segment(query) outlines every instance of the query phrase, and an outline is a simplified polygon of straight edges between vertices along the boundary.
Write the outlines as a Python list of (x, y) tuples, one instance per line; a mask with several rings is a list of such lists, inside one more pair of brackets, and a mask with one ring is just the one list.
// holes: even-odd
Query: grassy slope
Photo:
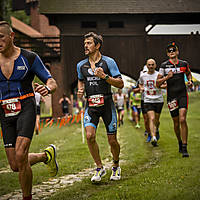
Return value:
[[(171, 199), (181, 199), (186, 200), (195, 199), (200, 199), (200, 167), (199, 146), (200, 136), (198, 132), (200, 127), (199, 104), (199, 100), (200, 94), (193, 94), (190, 100), (188, 117), (189, 131), (189, 148), (190, 158), (183, 159), (178, 152), (178, 147), (169, 113), (165, 104), (161, 117), (161, 124), (160, 129), (161, 137), (158, 148), (153, 148), (150, 144), (146, 144), (143, 134), (143, 129), (136, 130), (131, 122), (127, 118), (124, 126), (119, 129), (119, 135), (121, 146), (121, 158), (124, 162), (121, 164), (122, 170), (122, 180), (118, 182), (109, 182), (110, 170), (101, 183), (97, 185), (91, 183), (89, 178), (85, 179), (82, 183), (77, 183), (72, 186), (62, 190), (49, 199), (123, 199), (139, 199), (143, 200), (158, 199), (166, 200)], [(75, 125), (58, 129), (57, 127), (44, 129), (39, 137), (34, 137), (31, 147), (31, 152), (35, 152), (42, 151), (46, 145), (53, 143), (57, 145), (58, 149), (58, 161), (60, 165), (60, 170), (58, 176), (79, 172), (82, 169), (94, 166), (86, 144), (81, 144), (81, 134), (80, 125)], [(0, 174), (0, 195), (10, 192), (19, 187), (18, 183), (17, 174), (10, 173)], [(102, 159), (108, 158), (111, 160), (104, 127), (101, 123), (98, 129), (97, 138), (100, 148)], [(34, 179), (34, 184), (37, 184), (48, 179), (49, 177), (44, 164), (40, 164), (33, 167)], [(2, 145), (0, 145), (0, 168), (7, 166), (7, 163)]]

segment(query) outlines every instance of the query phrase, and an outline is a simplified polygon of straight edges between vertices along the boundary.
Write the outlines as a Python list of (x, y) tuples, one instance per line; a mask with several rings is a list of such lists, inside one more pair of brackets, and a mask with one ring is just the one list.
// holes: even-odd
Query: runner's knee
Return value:
[(87, 135), (87, 141), (91, 143), (95, 142), (95, 135), (90, 132), (88, 132)]
[(13, 172), (18, 172), (19, 171), (16, 163), (12, 162), (14, 163), (10, 163), (10, 167)]

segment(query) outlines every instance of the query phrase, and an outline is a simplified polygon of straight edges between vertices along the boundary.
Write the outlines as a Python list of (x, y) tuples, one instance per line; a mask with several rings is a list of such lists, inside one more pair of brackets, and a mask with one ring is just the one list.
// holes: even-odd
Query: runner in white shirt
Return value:
[[(144, 121), (145, 131), (144, 135), (146, 136), (146, 135), (148, 136), (146, 142), (150, 142), (151, 140), (151, 135), (149, 126), (149, 122), (147, 112), (144, 107), (144, 94), (141, 90), (140, 92), (142, 93), (141, 98), (141, 108)], [(141, 77), (143, 73), (147, 72), (148, 70), (147, 66), (146, 65), (144, 66), (142, 71), (140, 71), (140, 76), (137, 82), (137, 87), (139, 87), (140, 77)]]
[(159, 123), (160, 113), (161, 113), (164, 102), (163, 99), (162, 92), (161, 88), (166, 88), (166, 84), (163, 84), (160, 89), (156, 87), (156, 81), (158, 74), (159, 73), (155, 70), (156, 66), (156, 63), (154, 59), (148, 59), (146, 64), (148, 69), (148, 72), (142, 74), (140, 78), (140, 88), (143, 92), (144, 90), (144, 107), (147, 112), (147, 113), (149, 120), (149, 125), (152, 138), (151, 137), (151, 142), (154, 147), (157, 146), (157, 140), (159, 139), (158, 134), (156, 138), (156, 130), (158, 129), (160, 122)]
[(39, 94), (41, 93), (35, 92), (36, 107), (36, 117), (35, 132), (37, 136), (39, 134), (40, 126), (40, 103), (43, 102), (44, 102), (44, 98)]
[(115, 98), (115, 101), (118, 114), (118, 125), (120, 128), (121, 123), (123, 125), (124, 109), (125, 98), (125, 94), (122, 93), (122, 89), (118, 89), (118, 93), (116, 94), (114, 98)]

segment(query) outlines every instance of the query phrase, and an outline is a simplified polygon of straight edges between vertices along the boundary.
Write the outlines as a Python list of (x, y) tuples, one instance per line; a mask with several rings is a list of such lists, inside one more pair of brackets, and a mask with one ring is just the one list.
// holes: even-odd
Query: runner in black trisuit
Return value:
[(183, 154), (181, 155), (184, 157), (189, 157), (189, 155), (187, 151), (187, 147), (188, 129), (186, 118), (188, 105), (188, 96), (186, 87), (185, 83), (184, 74), (186, 74), (188, 81), (188, 86), (192, 88), (192, 77), (188, 62), (187, 64), (187, 61), (179, 60), (178, 57), (179, 53), (178, 48), (174, 42), (171, 42), (167, 47), (167, 54), (169, 58), (170, 59), (162, 63), (159, 70), (159, 74), (157, 80), (157, 87), (159, 87), (162, 83), (167, 82), (167, 100), (169, 109), (173, 120), (174, 126), (174, 130), (176, 134), (179, 144), (179, 152)]
[(85, 89), (87, 101), (86, 106), (84, 117), (84, 126), (85, 126), (88, 145), (90, 152), (97, 166), (96, 171), (94, 175), (91, 179), (92, 182), (101, 181), (101, 177), (105, 175), (106, 173), (101, 161), (98, 145), (95, 138), (96, 136), (96, 131), (100, 116), (103, 120), (107, 131), (108, 140), (111, 147), (111, 151), (113, 156), (113, 163), (112, 172), (110, 180), (119, 180), (121, 177), (121, 170), (119, 166), (119, 160), (120, 146), (117, 140), (117, 118), (114, 103), (112, 99), (111, 86), (112, 85), (118, 88), (123, 88), (123, 81), (122, 79), (116, 63), (112, 58), (105, 56), (101, 55), (100, 50), (103, 41), (101, 36), (92, 32), (84, 35), (84, 41), (85, 55), (88, 57), (77, 64), (78, 80), (78, 96), (80, 99), (83, 95)]

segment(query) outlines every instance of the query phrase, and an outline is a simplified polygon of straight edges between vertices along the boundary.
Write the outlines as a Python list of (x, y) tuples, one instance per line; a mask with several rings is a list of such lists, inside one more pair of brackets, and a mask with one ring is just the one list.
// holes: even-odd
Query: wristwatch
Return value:
[(47, 86), (45, 86), (45, 89), (47, 89), (49, 95), (51, 93), (51, 89)]
[(109, 76), (107, 73), (104, 79), (104, 80), (108, 80), (110, 76)]

